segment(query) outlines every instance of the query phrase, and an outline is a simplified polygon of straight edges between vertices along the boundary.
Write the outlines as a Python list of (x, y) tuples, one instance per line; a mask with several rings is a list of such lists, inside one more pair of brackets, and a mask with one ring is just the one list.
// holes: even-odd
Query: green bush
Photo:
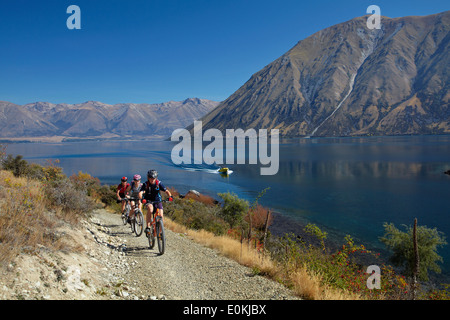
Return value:
[[(412, 277), (414, 269), (415, 261), (413, 245), (413, 227), (409, 226), (404, 226), (406, 230), (405, 233), (398, 229), (391, 223), (384, 223), (385, 233), (380, 239), (388, 248), (392, 250), (393, 254), (390, 260), (396, 266), (403, 267), (405, 276)], [(438, 247), (443, 247), (446, 243), (444, 233), (438, 231), (436, 228), (432, 229), (425, 226), (417, 226), (417, 237), (419, 256), (420, 261), (419, 268), (419, 279), (428, 281), (428, 269), (438, 273), (442, 272), (437, 263), (443, 261), (442, 257), (437, 252)]]
[(248, 201), (239, 198), (236, 194), (227, 192), (229, 193), (221, 193), (217, 194), (223, 199), (223, 205), (221, 210), (219, 214), (225, 221), (229, 223), (231, 229), (235, 227), (235, 226), (239, 226), (243, 221), (244, 217), (247, 213), (249, 209), (249, 205)]
[(202, 229), (213, 233), (217, 235), (222, 235), (226, 233), (228, 229), (228, 226), (226, 222), (218, 216), (218, 207), (212, 207), (199, 201), (192, 199), (178, 199), (171, 203), (165, 203), (164, 210), (165, 214), (174, 221), (191, 229), (198, 230)]
[(2, 168), (5, 170), (11, 171), (16, 177), (23, 176), (28, 172), (28, 161), (24, 160), (22, 155), (18, 155), (14, 157), (10, 154), (8, 154), (2, 161)]

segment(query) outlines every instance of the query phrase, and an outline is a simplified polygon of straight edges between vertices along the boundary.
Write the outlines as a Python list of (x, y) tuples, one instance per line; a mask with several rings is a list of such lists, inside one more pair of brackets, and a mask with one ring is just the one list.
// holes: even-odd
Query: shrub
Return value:
[(96, 194), (97, 191), (100, 187), (100, 180), (97, 178), (92, 177), (90, 174), (79, 171), (78, 174), (74, 174), (69, 178), (74, 187), (79, 190), (87, 193), (88, 196), (92, 196)]
[(2, 160), (2, 169), (10, 171), (17, 177), (23, 176), (27, 173), (28, 169), (28, 164), (26, 160), (24, 160), (22, 155), (18, 155), (14, 157), (10, 154), (6, 156), (6, 158)]
[[(250, 209), (249, 214), (245, 217), (245, 221), (249, 223), (250, 218), (249, 215), (251, 215), (252, 225), (253, 228), (260, 231), (264, 231), (266, 223), (267, 217), (267, 216), (269, 209), (262, 206), (258, 204), (255, 208)], [(268, 223), (268, 227), (272, 224), (273, 220), (273, 215), (270, 215)]]
[(88, 197), (86, 191), (78, 189), (71, 183), (69, 179), (64, 179), (53, 182), (47, 190), (48, 197), (50, 206), (60, 208), (67, 213), (72, 212), (76, 214), (86, 214), (94, 209), (95, 207), (94, 201)]
[(247, 214), (249, 207), (248, 201), (239, 198), (236, 194), (232, 193), (220, 193), (218, 194), (223, 200), (223, 204), (222, 208), (220, 212), (220, 216), (227, 222), (228, 222), (231, 228), (242, 223), (245, 214)]
[(210, 206), (202, 202), (194, 200), (194, 198), (186, 199), (187, 198), (181, 199), (181, 198), (171, 203), (166, 203), (164, 207), (165, 214), (174, 221), (191, 229), (198, 230), (202, 229), (206, 231), (214, 233), (216, 235), (222, 235), (226, 233), (228, 226), (226, 222), (218, 216), (218, 208)]
[(107, 185), (103, 185), (99, 187), (98, 187), (95, 192), (95, 197), (107, 206), (112, 207), (117, 209), (121, 206), (118, 205), (116, 199), (117, 201), (116, 195), (117, 187), (114, 185), (109, 186)]
[[(398, 229), (392, 224), (384, 223), (385, 233), (380, 239), (385, 245), (393, 251), (393, 255), (390, 259), (394, 266), (403, 267), (405, 275), (412, 277), (414, 269), (415, 261), (412, 238), (413, 228), (410, 226), (404, 226), (407, 232), (403, 232)], [(447, 244), (443, 233), (438, 231), (436, 228), (432, 229), (425, 226), (418, 226), (417, 230), (418, 246), (420, 261), (419, 279), (428, 281), (428, 269), (438, 273), (442, 272), (436, 261), (443, 261), (442, 257), (437, 254), (437, 248)]]

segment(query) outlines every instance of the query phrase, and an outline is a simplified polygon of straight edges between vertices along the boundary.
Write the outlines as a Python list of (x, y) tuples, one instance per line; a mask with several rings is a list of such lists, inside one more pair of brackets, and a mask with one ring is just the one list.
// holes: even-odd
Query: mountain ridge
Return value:
[(337, 136), (423, 134), (450, 134), (450, 110), (448, 102), (450, 96), (448, 76), (450, 65), (448, 56), (450, 37), (450, 11), (427, 16), (415, 16), (396, 18), (382, 17), (380, 29), (369, 30), (366, 25), (367, 16), (360, 17), (323, 29), (300, 41), (286, 53), (251, 76), (249, 80), (214, 110), (202, 118), (204, 130), (215, 128), (223, 131), (227, 128), (279, 129), (282, 137)]
[(76, 104), (37, 102), (20, 105), (5, 101), (0, 101), (0, 123), (1, 135), (0, 139), (4, 140), (47, 141), (64, 141), (78, 139), (139, 139), (153, 137), (164, 137), (169, 135), (176, 129), (185, 127), (217, 106), (219, 102), (197, 98), (188, 98), (182, 101), (172, 101), (154, 104), (136, 103), (120, 103), (112, 105), (96, 101), (88, 101)]

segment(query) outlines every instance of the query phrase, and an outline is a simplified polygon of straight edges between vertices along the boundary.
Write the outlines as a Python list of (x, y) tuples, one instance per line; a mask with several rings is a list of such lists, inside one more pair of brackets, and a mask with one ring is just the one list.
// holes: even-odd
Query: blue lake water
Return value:
[[(342, 239), (348, 233), (359, 241), (375, 249), (385, 247), (377, 240), (383, 233), (383, 222), (391, 222), (401, 229), (401, 224), (412, 225), (414, 218), (418, 218), (418, 223), (442, 231), (448, 237), (450, 233), (449, 203), (450, 195), (450, 176), (442, 173), (450, 168), (450, 136), (404, 136), (398, 137), (330, 138), (280, 140), (280, 164), (278, 174), (271, 176), (260, 176), (260, 165), (229, 165), (233, 172), (228, 178), (215, 173), (216, 166), (199, 165), (195, 166), (177, 166), (172, 163), (170, 155), (175, 143), (168, 141), (138, 141), (134, 142), (112, 141), (57, 143), (28, 143), (8, 144), (7, 153), (23, 155), (28, 161), (44, 164), (46, 159), (59, 159), (60, 165), (68, 176), (81, 170), (99, 178), (102, 183), (118, 184), (121, 176), (132, 177), (136, 172), (144, 176), (149, 169), (157, 169), (160, 174), (160, 180), (184, 193), (192, 189), (217, 197), (217, 193), (231, 191), (252, 202), (264, 188), (271, 187), (259, 202), (300, 223), (312, 222), (327, 230), (333, 237)], [(443, 275), (450, 275), (450, 251), (447, 245), (438, 252), (444, 257)]]

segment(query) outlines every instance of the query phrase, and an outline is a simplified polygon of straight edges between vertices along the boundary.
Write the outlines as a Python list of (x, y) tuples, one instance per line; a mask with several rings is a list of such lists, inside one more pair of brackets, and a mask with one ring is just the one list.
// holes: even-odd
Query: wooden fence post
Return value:
[(416, 217), (414, 221), (413, 234), (414, 258), (415, 260), (414, 263), (413, 277), (412, 290), (412, 299), (414, 300), (416, 299), (417, 289), (417, 285), (419, 270), (419, 266), (420, 260), (418, 248), (417, 231), (417, 219)]

